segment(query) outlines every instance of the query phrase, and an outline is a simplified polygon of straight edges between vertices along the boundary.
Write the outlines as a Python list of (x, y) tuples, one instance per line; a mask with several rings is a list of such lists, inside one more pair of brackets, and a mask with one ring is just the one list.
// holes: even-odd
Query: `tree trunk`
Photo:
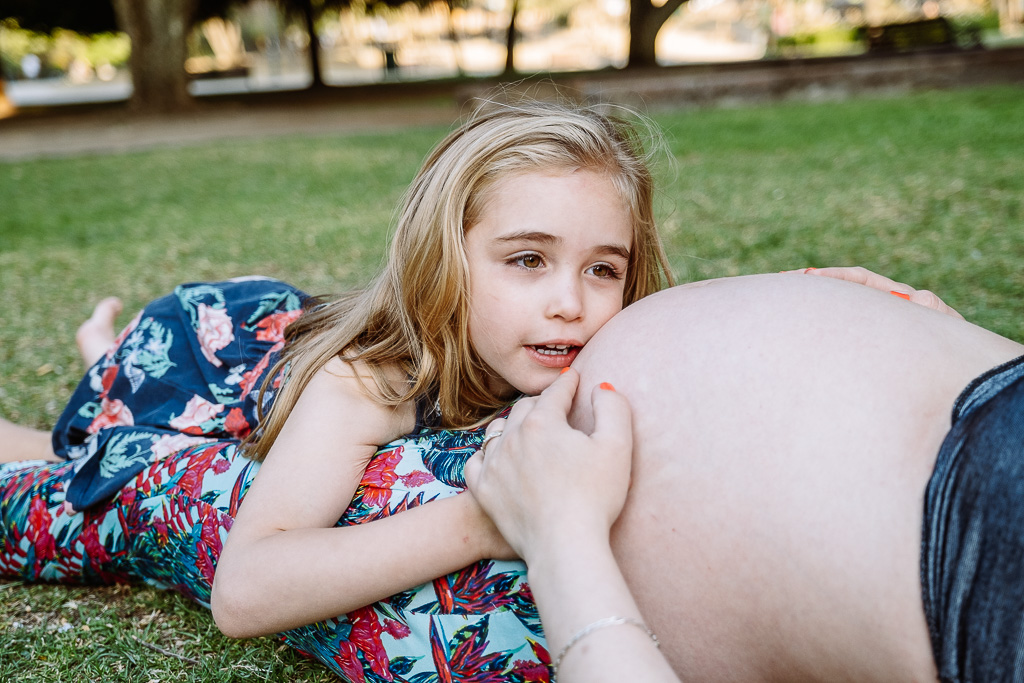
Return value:
[(655, 44), (657, 36), (663, 25), (669, 18), (686, 0), (667, 0), (660, 6), (654, 6), (650, 0), (630, 0), (629, 31), (630, 35), (627, 67), (639, 67), (656, 66)]
[(319, 88), (324, 87), (320, 61), (320, 43), (315, 25), (316, 16), (316, 12), (313, 6), (313, 0), (305, 0), (302, 4), (302, 9), (307, 32), (309, 37), (309, 44), (308, 46), (312, 80), (310, 88)]
[(507, 31), (506, 40), (506, 60), (504, 72), (504, 76), (511, 76), (515, 74), (514, 59), (514, 53), (517, 36), (516, 35), (516, 21), (518, 14), (520, 4), (519, 0), (512, 0), (510, 18)]
[(198, 0), (112, 0), (120, 28), (127, 33), (131, 42), (130, 66), (133, 84), (130, 106), (137, 111), (146, 113), (172, 111), (190, 107), (194, 103), (187, 89), (188, 81), (184, 66), (187, 53), (186, 39), (191, 26)]

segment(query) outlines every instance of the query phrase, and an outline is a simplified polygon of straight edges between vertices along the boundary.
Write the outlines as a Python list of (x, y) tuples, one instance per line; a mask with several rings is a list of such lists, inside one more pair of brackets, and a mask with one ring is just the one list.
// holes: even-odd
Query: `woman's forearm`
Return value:
[(485, 443), (492, 442), (466, 464), (466, 484), (497, 523), (507, 540), (527, 560), (531, 588), (543, 623), (548, 646), (560, 683), (598, 683), (637, 680), (652, 683), (679, 683), (651, 637), (610, 549), (609, 529), (623, 507), (630, 475), (632, 445), (631, 412), (627, 401), (608, 384), (602, 384), (590, 394), (594, 415), (593, 430), (588, 434), (574, 429), (566, 422), (579, 377), (568, 369), (536, 399), (523, 399), (512, 410), (507, 420), (495, 420), (489, 427)]
[(434, 501), (387, 518), (360, 525), (346, 527), (297, 529), (282, 531), (232, 547), (230, 555), (218, 567), (211, 601), (215, 620), (224, 633), (237, 638), (271, 634), (343, 614), (457, 570), (496, 553), (500, 545), (493, 542), (495, 530), (469, 494)]
[[(558, 534), (547, 547), (535, 553), (529, 571), (530, 586), (539, 609), (550, 653), (553, 661), (561, 655), (557, 676), (559, 683), (598, 683), (637, 680), (652, 683), (678, 683), (678, 679), (656, 647), (653, 640), (641, 626), (643, 619), (612, 554), (606, 537), (602, 539), (598, 530), (593, 533)], [(577, 634), (583, 634), (566, 650), (566, 646)], [(629, 622), (609, 621), (612, 617), (624, 618)]]

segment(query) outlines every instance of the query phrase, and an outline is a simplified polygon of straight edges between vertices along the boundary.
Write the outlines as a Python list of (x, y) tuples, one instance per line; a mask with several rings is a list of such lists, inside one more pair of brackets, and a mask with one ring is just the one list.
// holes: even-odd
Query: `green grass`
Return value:
[(206, 611), (177, 596), (153, 589), (124, 586), (106, 587), (25, 586), (0, 584), (0, 632), (4, 641), (0, 653), (0, 680), (47, 683), (96, 681), (126, 683), (184, 681), (208, 683), (235, 681), (303, 681), (307, 683), (337, 681), (336, 677), (317, 662), (303, 658), (285, 644), (270, 638), (232, 642), (220, 635)]
[[(1024, 336), (1024, 91), (1018, 88), (991, 88), (835, 103), (775, 105), (731, 110), (698, 110), (658, 114), (672, 158), (660, 166), (659, 215), (674, 270), (682, 281), (810, 266), (859, 264), (938, 294), (972, 321), (1020, 341)], [(0, 416), (37, 427), (51, 426), (83, 370), (72, 343), (75, 328), (101, 296), (118, 292), (132, 310), (181, 282), (259, 273), (282, 277), (312, 292), (338, 291), (364, 282), (380, 263), (395, 204), (425, 154), (444, 132), (438, 128), (388, 134), (236, 142), (108, 156), (0, 163)], [(271, 638), (235, 643), (219, 636), (206, 612), (173, 595), (147, 590), (12, 586), (0, 587), (0, 681), (119, 680), (131, 681), (330, 680), (324, 668), (302, 660)], [(200, 663), (193, 664), (148, 648), (139, 639)]]

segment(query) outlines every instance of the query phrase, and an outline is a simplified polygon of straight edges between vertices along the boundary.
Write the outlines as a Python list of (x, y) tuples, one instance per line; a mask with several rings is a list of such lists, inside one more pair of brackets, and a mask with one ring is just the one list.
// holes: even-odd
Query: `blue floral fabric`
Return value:
[[(207, 607), (217, 560), (238, 508), (259, 466), (240, 454), (237, 443), (255, 423), (255, 394), (282, 343), (284, 326), (301, 314), (302, 292), (274, 280), (245, 280), (226, 283), (184, 285), (146, 308), (119, 337), (115, 347), (88, 372), (61, 419), (53, 440), (72, 461), (63, 464), (17, 463), (0, 466), (0, 576), (24, 580), (87, 583), (140, 582), (176, 590)], [(317, 659), (349, 683), (547, 682), (550, 660), (522, 562), (483, 561), (344, 615), (280, 634), (289, 645)], [(381, 447), (369, 464), (340, 525), (366, 524), (464, 490), (463, 465), (479, 447), (483, 429), (460, 432), (424, 430)]]
[(256, 422), (256, 396), (275, 354), (283, 345), (283, 329), (300, 315), (305, 294), (285, 283), (265, 278), (241, 278), (230, 282), (181, 285), (170, 295), (154, 301), (129, 324), (106, 355), (90, 369), (70, 399), (53, 432), (53, 451), (74, 463), (67, 489), (67, 501), (74, 509), (82, 510), (110, 497), (148, 465), (184, 447), (211, 439), (242, 439)]

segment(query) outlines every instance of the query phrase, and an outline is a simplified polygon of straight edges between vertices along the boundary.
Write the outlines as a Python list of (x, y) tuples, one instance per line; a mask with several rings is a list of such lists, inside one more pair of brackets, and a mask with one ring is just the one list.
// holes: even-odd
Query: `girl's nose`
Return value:
[(567, 279), (552, 288), (548, 300), (546, 314), (550, 317), (556, 317), (568, 321), (576, 320), (582, 317), (584, 312), (582, 289), (577, 279)]

